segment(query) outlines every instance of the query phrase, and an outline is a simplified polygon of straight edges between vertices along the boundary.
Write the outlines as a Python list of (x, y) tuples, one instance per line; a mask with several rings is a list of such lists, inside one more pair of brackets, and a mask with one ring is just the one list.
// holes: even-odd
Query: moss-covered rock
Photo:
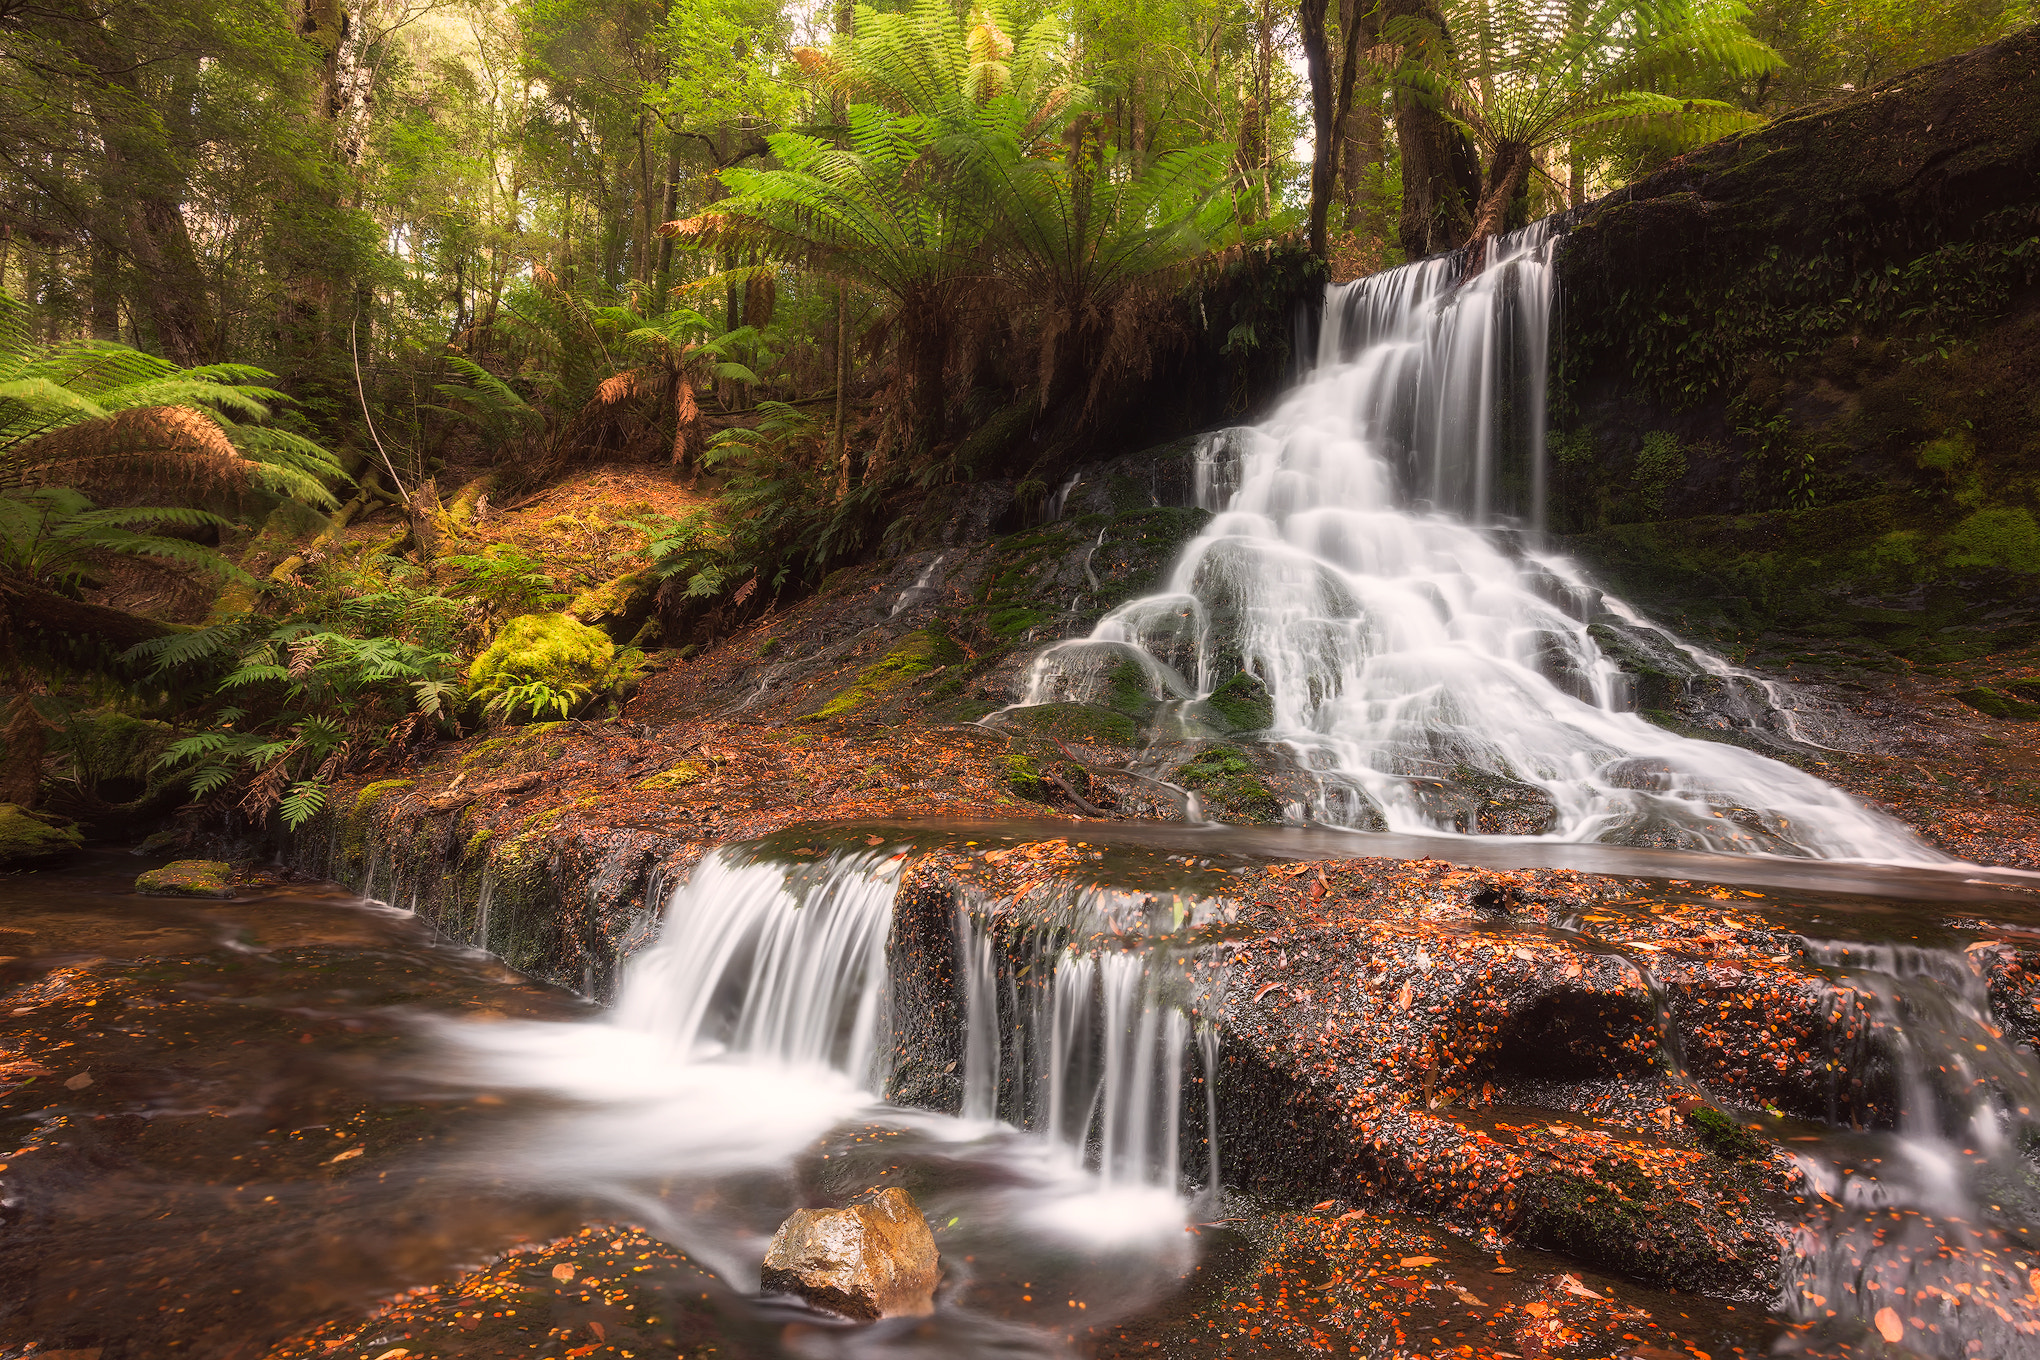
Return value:
[(176, 775), (157, 766), (158, 759), (178, 735), (168, 723), (137, 718), (115, 711), (105, 710), (75, 715), (51, 736), (50, 750), (57, 758), (50, 771), (51, 797), (71, 812), (95, 821), (109, 811), (136, 813), (152, 810), (182, 795)]
[(139, 875), (135, 882), (135, 891), (141, 895), (225, 900), (232, 897), (231, 866), (224, 861), (206, 860), (182, 860)]
[(524, 687), (538, 686), (578, 708), (619, 677), (617, 644), (604, 633), (564, 613), (523, 615), (506, 622), (489, 647), (472, 661), (467, 676), (470, 697), (483, 703), (504, 702), (506, 716), (535, 716), (541, 711), (538, 700), (510, 704), (509, 693)]
[(1729, 1161), (1750, 1160), (1764, 1155), (1769, 1145), (1722, 1111), (1706, 1105), (1699, 1105), (1688, 1111), (1683, 1117), (1702, 1145), (1719, 1157)]
[(2040, 703), (2031, 703), (1988, 688), (1975, 687), (1957, 692), (1951, 696), (1970, 707), (1993, 717), (2019, 721), (2040, 720)]
[(1217, 688), (1204, 702), (1208, 712), (1233, 730), (1242, 732), (1266, 729), (1273, 720), (1273, 701), (1264, 685), (1252, 674), (1242, 671)]
[(852, 685), (836, 693), (809, 718), (820, 719), (844, 715), (945, 666), (961, 662), (965, 655), (944, 631), (930, 627), (907, 634), (877, 662), (861, 671)]
[(1058, 703), (1013, 710), (1004, 720), (1021, 729), (1089, 746), (1133, 747), (1139, 744), (1141, 737), (1139, 725), (1124, 713), (1100, 705), (1076, 703)]
[(1205, 750), (1175, 770), (1172, 781), (1201, 795), (1209, 813), (1224, 821), (1267, 823), (1281, 820), (1283, 806), (1261, 778), (1259, 771), (1236, 747), (1218, 746)]
[(82, 842), (82, 835), (75, 825), (38, 816), (14, 804), (0, 804), (0, 870), (34, 866), (63, 857), (78, 849)]
[(636, 785), (642, 791), (662, 791), (683, 787), (699, 781), (707, 772), (703, 766), (692, 762), (683, 762), (641, 780)]

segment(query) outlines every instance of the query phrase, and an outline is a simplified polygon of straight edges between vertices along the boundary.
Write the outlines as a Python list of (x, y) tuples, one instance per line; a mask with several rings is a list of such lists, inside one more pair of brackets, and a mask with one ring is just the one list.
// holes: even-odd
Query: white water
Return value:
[[(751, 861), (743, 846), (711, 854), (672, 895), (658, 939), (629, 964), (616, 1008), (598, 1023), (459, 1025), (442, 1029), (460, 1080), (538, 1094), (548, 1109), (474, 1171), (604, 1197), (668, 1237), (741, 1290), (755, 1289), (766, 1240), (785, 1214), (805, 1203), (838, 1201), (906, 1168), (954, 1279), (1006, 1269), (1044, 1283), (1062, 1278), (1055, 1298), (1088, 1297), (1092, 1323), (1144, 1305), (1187, 1268), (1191, 1243), (1172, 1165), (1143, 1176), (1114, 1175), (1122, 1158), (1087, 1166), (1083, 1146), (999, 1122), (989, 1104), (955, 1118), (889, 1105), (881, 1097), (893, 1051), (886, 946), (903, 857), (888, 849), (832, 856), (811, 866)], [(1084, 1089), (1145, 1126), (1172, 1116), (1179, 1101), (1158, 1082), (1093, 1081), (1073, 1051), (1070, 1076), (1043, 1075), (1063, 1089)], [(1111, 1050), (1185, 1027), (1152, 993), (1106, 991), (1122, 998), (1088, 1037)], [(937, 1317), (956, 1354), (985, 1352), (991, 1320), (970, 1313), (967, 1295)], [(1009, 1336), (991, 1349), (1027, 1355), (1031, 1347)], [(1169, 1114), (1140, 1111), (1144, 1096)]]
[[(1509, 547), (1535, 528), (1544, 498), (1544, 394), (1555, 233), (1543, 223), (1501, 241), (1488, 270), (1461, 287), (1457, 259), (1430, 260), (1329, 290), (1316, 365), (1265, 424), (1209, 437), (1198, 455), (1199, 498), (1216, 515), (1179, 559), (1163, 591), (1112, 609), (1086, 638), (1052, 645), (1032, 666), (1022, 704), (1095, 701), (1126, 661), (1141, 666), (1157, 699), (1201, 699), (1244, 669), (1264, 683), (1275, 705), (1268, 739), (1316, 779), (1310, 816), (1330, 824), (1414, 833), (1453, 832), (1453, 819), (1425, 792), (1467, 770), (1537, 788), (1553, 807), (1550, 837), (1723, 851), (1909, 863), (1946, 862), (1898, 825), (1808, 774), (1738, 747), (1677, 736), (1624, 709), (1623, 676), (1588, 632), (1600, 596), (1565, 559)], [(1501, 533), (1493, 525), (1508, 511), (1520, 526)]]
[[(1873, 1327), (1881, 1310), (1902, 1329), (1908, 1352), (1960, 1360), (1971, 1356), (2029, 1354), (2040, 1348), (2026, 1305), (2040, 1224), (2040, 1185), (2018, 1146), (2018, 1134), (2040, 1128), (2040, 1079), (2029, 1055), (2007, 1042), (1970, 954), (1908, 946), (1808, 942), (1804, 951), (1834, 979), (1826, 997), (1831, 1028), (1853, 1036), (1835, 1051), (1829, 1121), (1859, 1129), (1795, 1156), (1815, 1195), (1810, 1214), (1792, 1233), (1778, 1307), (1821, 1333)], [(1874, 1113), (1888, 1130), (1861, 1131)]]

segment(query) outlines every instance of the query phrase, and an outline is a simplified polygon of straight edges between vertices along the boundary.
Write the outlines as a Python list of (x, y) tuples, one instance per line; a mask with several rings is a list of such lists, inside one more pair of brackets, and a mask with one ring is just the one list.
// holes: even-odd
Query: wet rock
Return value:
[(137, 876), (135, 889), (140, 895), (215, 899), (230, 899), (234, 894), (230, 882), (231, 866), (222, 860), (181, 860)]
[(888, 1187), (866, 1202), (835, 1209), (799, 1209), (780, 1226), (767, 1250), (760, 1283), (766, 1293), (794, 1294), (823, 1309), (864, 1321), (890, 1316), (920, 1316), (933, 1312), (933, 1294), (939, 1278), (939, 1259), (932, 1234), (910, 1195), (899, 1187)]
[(66, 856), (77, 850), (83, 841), (76, 826), (66, 823), (52, 823), (14, 804), (0, 804), (0, 869), (27, 867)]

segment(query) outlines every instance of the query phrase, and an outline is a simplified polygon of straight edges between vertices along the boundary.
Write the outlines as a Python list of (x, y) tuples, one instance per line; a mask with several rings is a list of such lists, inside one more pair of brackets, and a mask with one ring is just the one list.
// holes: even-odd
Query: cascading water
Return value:
[(1544, 395), (1556, 228), (1547, 221), (1496, 243), (1488, 269), (1463, 283), (1457, 257), (1424, 261), (1328, 291), (1316, 365), (1264, 425), (1209, 436), (1197, 456), (1198, 500), (1215, 516), (1182, 556), (1163, 591), (1110, 610), (1087, 638), (1056, 643), (1033, 662), (1022, 704), (1099, 701), (1132, 665), (1157, 699), (1202, 699), (1244, 670), (1268, 690), (1274, 717), (1263, 737), (1316, 779), (1310, 816), (1333, 825), (1424, 833), (1463, 829), (1432, 791), (1465, 779), (1505, 782), (1550, 804), (1545, 836), (1736, 852), (1918, 863), (1943, 860), (1902, 828), (1800, 770), (1734, 746), (1681, 737), (1626, 711), (1625, 678), (1589, 631), (1598, 620), (1618, 621), (1571, 563), (1529, 548), (1544, 500)]
[(1815, 1194), (1814, 1209), (1793, 1233), (1779, 1307), (1806, 1328), (1799, 1345), (1875, 1330), (1912, 1354), (1958, 1360), (1968, 1356), (2026, 1354), (2040, 1345), (2027, 1307), (2040, 1261), (2040, 1180), (2019, 1146), (2040, 1137), (2040, 1077), (1994, 1021), (1984, 983), (1964, 953), (1906, 946), (1805, 942), (1804, 953), (1833, 979), (1827, 998), (1832, 1026), (1847, 1037), (1835, 1056), (1830, 1121), (1853, 1129), (1796, 1156)]
[[(958, 932), (966, 986), (965, 1118), (1001, 1118), (1032, 1130), (1078, 1162), (1092, 1166), (1107, 1190), (1176, 1193), (1186, 1180), (1201, 1180), (1207, 1192), (1219, 1185), (1218, 1148), (1208, 1132), (1217, 1123), (1209, 1103), (1217, 1031), (1199, 1015), (1214, 1012), (1222, 991), (1215, 963), (1177, 945), (1167, 931), (1180, 922), (1160, 922), (1163, 934), (1149, 929), (1147, 895), (1095, 887), (1081, 889), (1049, 917), (995, 927), (968, 911), (959, 913)], [(1185, 1131), (1186, 1096), (1197, 1088), (1206, 1092), (1197, 1130)], [(1190, 1080), (1188, 1056), (1195, 1046), (1200, 1076)], [(1202, 1159), (1185, 1156), (1194, 1140), (1204, 1144)]]
[[(849, 1196), (910, 1167), (924, 1211), (944, 1227), (941, 1250), (957, 1262), (1025, 1262), (1030, 1278), (1089, 1269), (1112, 1281), (1129, 1306), (1168, 1286), (1188, 1262), (1174, 1145), (1187, 1024), (1179, 991), (1144, 985), (1145, 964), (1133, 954), (1040, 959), (1051, 1012), (1019, 1014), (1020, 1034), (994, 1035), (991, 1070), (971, 1061), (965, 1086), (994, 1092), (956, 1118), (888, 1105), (881, 1099), (896, 1041), (887, 951), (904, 855), (893, 849), (857, 850), (792, 864), (740, 845), (711, 854), (672, 893), (658, 938), (630, 963), (616, 1008), (602, 1023), (457, 1026), (444, 1031), (470, 1079), (541, 1092), (564, 1110), (477, 1173), (499, 1178), (506, 1166), (553, 1190), (573, 1185), (621, 1204), (743, 1290), (754, 1288), (766, 1241), (786, 1212), (813, 1196)], [(1104, 1158), (1083, 1157), (1086, 1121), (1070, 1114), (1032, 1132), (1000, 1102), (997, 1048), (1003, 1041), (1034, 1056), (1030, 1076), (1057, 1098), (1104, 1112)], [(940, 1316), (958, 1355), (988, 1349), (967, 1306)], [(996, 997), (969, 993), (1003, 1023)], [(963, 943), (991, 949), (991, 937), (979, 931)], [(985, 955), (981, 972), (1011, 971)]]

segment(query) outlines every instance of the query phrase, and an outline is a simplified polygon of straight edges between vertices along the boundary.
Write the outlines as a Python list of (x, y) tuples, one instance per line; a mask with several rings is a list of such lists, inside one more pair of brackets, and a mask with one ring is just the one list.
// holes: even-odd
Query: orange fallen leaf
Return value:
[(1415, 1256), (1402, 1258), (1399, 1265), (1406, 1268), (1415, 1267), (1425, 1267), (1439, 1263), (1440, 1258), (1428, 1256)]
[(1905, 1331), (1903, 1323), (1894, 1309), (1890, 1307), (1881, 1308), (1875, 1315), (1874, 1322), (1877, 1330), (1887, 1343), (1895, 1344), (1903, 1340)]
[(1540, 1301), (1524, 1305), (1524, 1311), (1534, 1317), (1542, 1317), (1551, 1311), (1551, 1305)]
[(563, 1263), (553, 1267), (551, 1273), (552, 1277), (557, 1280), (564, 1281), (571, 1281), (575, 1274), (575, 1267), (569, 1263)]
[(81, 1090), (92, 1085), (94, 1080), (89, 1073), (80, 1072), (62, 1083), (65, 1088), (71, 1090)]
[(340, 1162), (361, 1156), (365, 1151), (365, 1147), (358, 1146), (341, 1153), (330, 1159), (328, 1164)]
[(1320, 1211), (1328, 1209), (1334, 1206), (1335, 1201), (1328, 1200), (1312, 1206), (1313, 1211)]

